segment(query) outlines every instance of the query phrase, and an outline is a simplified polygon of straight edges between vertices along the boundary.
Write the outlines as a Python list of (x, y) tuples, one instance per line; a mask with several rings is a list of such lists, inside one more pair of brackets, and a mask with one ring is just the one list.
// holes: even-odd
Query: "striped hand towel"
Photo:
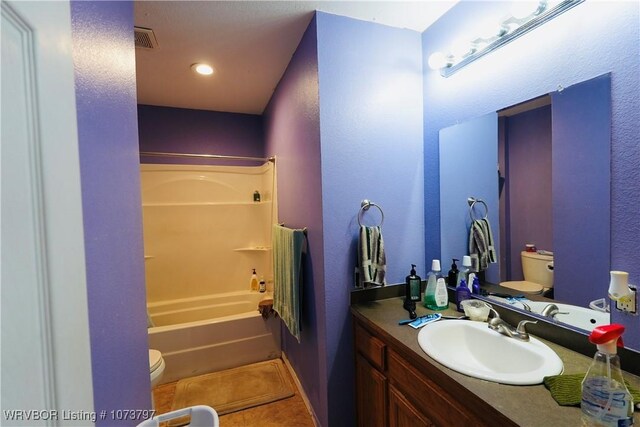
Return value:
[(386, 259), (383, 240), (380, 226), (370, 227), (360, 226), (358, 249), (358, 261), (359, 267), (358, 282), (357, 286), (362, 289), (369, 284), (384, 286), (386, 283), (385, 277), (386, 269)]
[(481, 219), (479, 220), (474, 220), (471, 225), (469, 237), (469, 253), (472, 263), (472, 270), (477, 271), (483, 271), (487, 269), (489, 263), (497, 263), (497, 255), (495, 250), (493, 237), (490, 224), (488, 219)]
[(301, 310), (302, 255), (306, 239), (303, 230), (296, 230), (274, 225), (272, 238), (273, 258), (274, 284), (273, 310), (277, 312), (293, 336), (300, 342)]

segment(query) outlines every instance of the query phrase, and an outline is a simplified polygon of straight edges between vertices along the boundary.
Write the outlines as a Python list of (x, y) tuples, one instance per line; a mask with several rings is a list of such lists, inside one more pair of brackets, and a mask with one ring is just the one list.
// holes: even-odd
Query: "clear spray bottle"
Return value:
[(633, 399), (624, 382), (619, 358), (616, 347), (623, 347), (621, 335), (624, 331), (624, 326), (617, 324), (597, 326), (591, 333), (589, 337), (590, 342), (596, 344), (598, 349), (591, 365), (582, 383), (582, 392), (581, 405), (583, 426), (633, 426)]

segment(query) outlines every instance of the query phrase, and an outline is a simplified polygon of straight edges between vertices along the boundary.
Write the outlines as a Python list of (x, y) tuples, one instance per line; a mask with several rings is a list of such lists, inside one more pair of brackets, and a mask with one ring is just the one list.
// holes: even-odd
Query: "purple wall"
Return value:
[[(640, 264), (637, 259), (637, 237), (640, 233), (640, 186), (634, 183), (640, 182), (640, 146), (637, 142), (640, 126), (640, 60), (638, 53), (638, 35), (640, 31), (639, 6), (636, 2), (617, 2), (609, 3), (585, 2), (538, 28), (464, 68), (448, 79), (425, 67), (424, 84), (425, 173), (425, 210), (427, 259), (438, 256), (440, 249), (438, 191), (438, 131), (443, 127), (557, 90), (559, 85), (565, 87), (610, 72), (612, 77), (611, 204), (611, 269), (629, 271), (631, 283), (640, 283)], [(423, 34), (423, 56), (425, 63), (432, 52), (447, 48), (455, 37), (486, 16), (498, 19), (504, 14), (504, 2), (460, 2)], [(628, 325), (624, 343), (633, 348), (640, 349), (640, 317), (629, 317), (613, 313), (612, 320)], [(608, 283), (593, 283), (586, 278), (581, 285), (605, 290)], [(616, 32), (610, 32), (610, 22), (616, 22)]]
[(506, 180), (502, 196), (508, 199), (508, 215), (506, 219), (510, 223), (504, 227), (509, 230), (508, 247), (510, 258), (507, 262), (510, 270), (505, 280), (523, 280), (522, 265), (520, 255), (526, 243), (534, 243), (538, 249), (553, 251), (551, 171), (551, 106), (546, 106), (506, 118), (506, 156), (508, 164), (504, 167)]
[[(150, 384), (145, 307), (145, 292), (136, 110), (135, 60), (133, 36), (133, 2), (95, 2), (73, 1), (71, 5), (80, 163), (85, 239), (86, 267), (95, 411), (150, 408)], [(119, 421), (108, 418), (98, 421), (97, 425), (136, 425), (138, 421)]]
[[(145, 105), (138, 105), (138, 122), (140, 146), (141, 151), (190, 153), (258, 157), (264, 157), (263, 125), (262, 116), (256, 115), (209, 111)], [(141, 156), (141, 162), (149, 163), (211, 164), (211, 161), (192, 159)], [(226, 160), (224, 164), (233, 164)]]
[(301, 340), (299, 344), (284, 328), (282, 336), (282, 347), (297, 374), (319, 420), (321, 425), (328, 427), (327, 387), (325, 307), (324, 252), (322, 205), (322, 189), (320, 159), (320, 139), (316, 18), (311, 22), (274, 93), (264, 113), (266, 152), (268, 156), (275, 155), (277, 172), (279, 221), (293, 228), (307, 227), (308, 250), (303, 262), (304, 277), (303, 279)]
[[(387, 257), (387, 279), (389, 283), (403, 282), (412, 262), (418, 265), (421, 276), (425, 273), (424, 259), (423, 190), (422, 66), (420, 33), (318, 12), (316, 16), (318, 31), (318, 55), (322, 182), (322, 206), (324, 229), (324, 269), (325, 313), (326, 345), (329, 421), (328, 426), (352, 426), (355, 414), (352, 329), (349, 310), (355, 260), (358, 229), (357, 217), (361, 199), (369, 199), (380, 205), (385, 214), (383, 232)], [(399, 305), (398, 316), (403, 311)]]

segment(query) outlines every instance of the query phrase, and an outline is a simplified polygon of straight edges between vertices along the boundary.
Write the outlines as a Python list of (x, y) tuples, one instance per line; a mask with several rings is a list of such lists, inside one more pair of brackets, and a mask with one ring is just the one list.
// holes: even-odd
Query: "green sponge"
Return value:
[[(543, 379), (545, 387), (549, 390), (552, 396), (557, 403), (562, 406), (579, 406), (581, 401), (581, 384), (586, 374), (584, 373), (579, 374), (567, 374), (552, 376), (548, 376)], [(640, 403), (640, 391), (634, 388), (625, 380), (626, 385), (633, 398), (634, 403)]]

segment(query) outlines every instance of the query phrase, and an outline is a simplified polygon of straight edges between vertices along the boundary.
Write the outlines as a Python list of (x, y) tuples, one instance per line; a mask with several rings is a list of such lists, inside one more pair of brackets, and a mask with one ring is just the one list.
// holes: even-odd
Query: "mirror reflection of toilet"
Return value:
[[(151, 390), (159, 383), (162, 378), (165, 368), (165, 362), (160, 351), (151, 349), (149, 351), (149, 362), (150, 372)], [(153, 403), (153, 392), (152, 394), (152, 404), (155, 409), (155, 405)]]
[(524, 281), (508, 281), (499, 283), (501, 286), (513, 289), (523, 293), (534, 294), (540, 294), (545, 293), (553, 287), (553, 255), (549, 253), (542, 254), (535, 252), (521, 251), (521, 257)]

